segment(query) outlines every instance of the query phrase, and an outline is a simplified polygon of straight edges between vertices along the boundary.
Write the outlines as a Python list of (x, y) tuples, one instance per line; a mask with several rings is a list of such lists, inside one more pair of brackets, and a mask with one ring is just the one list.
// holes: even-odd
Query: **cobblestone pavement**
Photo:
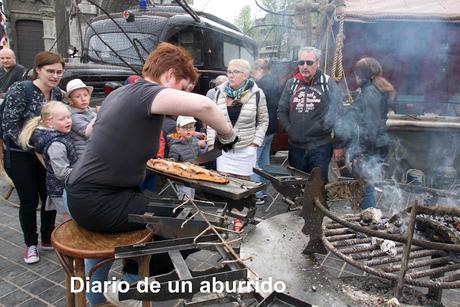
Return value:
[[(13, 205), (18, 202), (17, 195), (13, 192), (8, 202), (0, 198), (0, 306), (66, 306), (64, 279), (64, 273), (53, 251), (40, 251), (40, 263), (30, 265), (25, 264), (23, 260), (24, 245), (18, 217), (18, 208)], [(349, 265), (329, 253), (327, 256), (318, 256), (316, 261), (312, 268), (320, 266), (332, 278), (339, 278), (347, 276), (361, 276), (363, 272)], [(267, 218), (278, 213), (286, 212), (287, 205), (280, 198), (269, 212), (265, 212), (267, 205), (258, 207), (257, 216)], [(460, 294), (459, 290), (449, 290), (443, 292), (443, 305), (448, 306), (459, 306)], [(0, 192), (2, 196), (8, 188), (4, 178), (0, 176)], [(112, 274), (119, 277), (121, 264), (117, 262), (113, 267)], [(270, 188), (269, 195), (275, 196), (276, 192)], [(285, 157), (279, 157), (275, 162), (283, 161)], [(58, 216), (57, 222), (61, 221), (62, 217)]]

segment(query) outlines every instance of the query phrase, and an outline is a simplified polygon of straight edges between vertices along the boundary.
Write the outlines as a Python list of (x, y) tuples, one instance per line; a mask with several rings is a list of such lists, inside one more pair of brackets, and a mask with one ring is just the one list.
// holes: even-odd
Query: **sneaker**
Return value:
[(51, 243), (41, 243), (40, 249), (46, 251), (50, 251), (54, 250), (54, 248)]
[(27, 246), (24, 254), (24, 260), (27, 264), (31, 264), (36, 263), (39, 261), (39, 257), (38, 250), (36, 245)]

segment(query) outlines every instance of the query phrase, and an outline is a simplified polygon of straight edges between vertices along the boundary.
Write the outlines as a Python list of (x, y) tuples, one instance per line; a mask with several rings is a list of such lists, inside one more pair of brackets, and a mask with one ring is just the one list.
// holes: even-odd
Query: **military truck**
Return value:
[(186, 8), (172, 5), (166, 6), (157, 5), (144, 9), (134, 8), (124, 12), (109, 15), (101, 15), (89, 21), (83, 41), (83, 48), (81, 58), (81, 63), (67, 65), (61, 86), (65, 88), (65, 84), (72, 79), (78, 77), (88, 84), (94, 86), (96, 99), (102, 96), (107, 81), (123, 82), (129, 75), (140, 74), (145, 58), (161, 42), (167, 42), (184, 47), (193, 55), (195, 65), (200, 72), (200, 79), (194, 91), (203, 94), (209, 89), (209, 82), (220, 74), (225, 74), (228, 63), (231, 59), (238, 58), (246, 59), (252, 62), (257, 54), (257, 47), (255, 41), (241, 32), (237, 27), (217, 17), (207, 13), (190, 11)]

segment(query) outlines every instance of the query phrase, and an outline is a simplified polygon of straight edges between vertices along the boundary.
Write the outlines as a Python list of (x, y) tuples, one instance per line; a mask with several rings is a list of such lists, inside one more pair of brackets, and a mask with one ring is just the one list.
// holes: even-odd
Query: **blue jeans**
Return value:
[[(108, 275), (112, 265), (114, 261), (110, 261), (105, 264), (92, 274), (90, 282), (98, 281), (102, 283), (108, 279)], [(102, 303), (107, 302), (103, 293), (95, 292), (89, 292), (86, 297), (91, 307)], [(103, 259), (85, 259), (85, 275), (87, 276), (92, 268)], [(137, 282), (139, 279), (139, 275), (135, 274), (132, 274), (124, 272), (122, 278), (122, 280), (126, 281), (131, 284)]]
[[(273, 140), (274, 134), (270, 134), (272, 135), (266, 135), (263, 142), (261, 146), (257, 148), (257, 161), (256, 166), (259, 168), (264, 169), (264, 167), (270, 164), (270, 153), (271, 145)], [(251, 175), (251, 180), (257, 182), (263, 182), (267, 183), (269, 181), (268, 180), (254, 173), (255, 174)], [(255, 194), (257, 198), (263, 198), (266, 193), (266, 191), (260, 191)]]
[(364, 179), (364, 195), (360, 207), (363, 209), (371, 208), (376, 206), (374, 187), (374, 182), (381, 180), (382, 172), (382, 166), (384, 159), (384, 154), (377, 152), (365, 152), (360, 157), (353, 159), (352, 168), (353, 175), (356, 179), (360, 177)]
[(332, 155), (332, 145), (333, 144), (329, 143), (324, 145), (313, 148), (308, 150), (306, 149), (296, 147), (290, 144), (288, 146), (289, 151), (288, 156), (289, 164), (293, 167), (302, 171), (309, 173), (316, 167), (320, 167), (322, 174), (324, 184), (328, 184), (328, 169), (329, 165)]
[(360, 207), (363, 209), (371, 208), (376, 206), (375, 199), (374, 190), (374, 186), (370, 184), (365, 183), (364, 188), (364, 194)]
[[(103, 282), (108, 280), (108, 275), (112, 265), (114, 261), (111, 261), (106, 263), (95, 271), (91, 277), (90, 281), (90, 285), (96, 281)], [(92, 306), (106, 302), (105, 297), (103, 293), (95, 292), (89, 292), (86, 296), (90, 306)], [(98, 263), (104, 259), (85, 259), (85, 275), (88, 276), (91, 269)]]
[(147, 190), (152, 192), (156, 192), (156, 175), (152, 173), (153, 174), (149, 174), (148, 172), (144, 181), (140, 186), (141, 190)]

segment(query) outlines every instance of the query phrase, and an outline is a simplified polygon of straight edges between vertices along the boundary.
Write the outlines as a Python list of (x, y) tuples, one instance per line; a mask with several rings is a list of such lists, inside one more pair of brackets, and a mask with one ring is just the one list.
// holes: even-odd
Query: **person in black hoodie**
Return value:
[(341, 160), (345, 154), (340, 141), (336, 138), (332, 141), (332, 132), (341, 110), (341, 97), (338, 86), (334, 80), (319, 70), (321, 51), (313, 47), (302, 47), (298, 55), (298, 70), (294, 73), (293, 77), (287, 81), (279, 102), (278, 109), (279, 120), (288, 135), (289, 149), (288, 161), (291, 166), (308, 173), (315, 167), (320, 167), (324, 183), (328, 182), (328, 166), (332, 155), (335, 160)]

